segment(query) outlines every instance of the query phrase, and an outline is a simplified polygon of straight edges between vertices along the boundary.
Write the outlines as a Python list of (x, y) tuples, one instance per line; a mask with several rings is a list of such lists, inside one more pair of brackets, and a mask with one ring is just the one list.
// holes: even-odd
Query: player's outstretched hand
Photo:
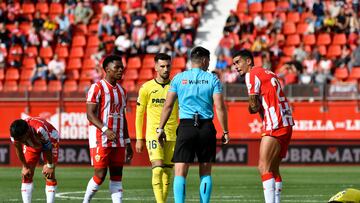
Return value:
[(116, 135), (113, 131), (108, 129), (108, 130), (105, 131), (105, 133), (108, 139), (111, 141), (115, 140), (116, 136)]
[(229, 135), (230, 134), (226, 133), (224, 135), (223, 133), (221, 140), (222, 140), (222, 144), (224, 144), (225, 145), (229, 143), (230, 139)]
[(32, 177), (31, 176), (31, 169), (29, 167), (23, 166), (22, 171), (22, 176), (28, 178)]
[(166, 135), (164, 131), (162, 132), (161, 132), (157, 134), (158, 140), (159, 143), (161, 147), (163, 147), (166, 140)]
[(136, 145), (135, 148), (136, 146), (136, 151), (137, 153), (141, 153), (143, 151), (144, 145), (144, 140), (140, 139), (137, 139), (136, 141)]
[(42, 172), (46, 179), (53, 179), (54, 177), (54, 168), (48, 168), (46, 164), (43, 166), (43, 170)]
[(133, 156), (133, 152), (131, 144), (130, 143), (126, 145), (126, 161), (125, 159), (126, 163), (130, 163), (131, 159), (132, 161)]

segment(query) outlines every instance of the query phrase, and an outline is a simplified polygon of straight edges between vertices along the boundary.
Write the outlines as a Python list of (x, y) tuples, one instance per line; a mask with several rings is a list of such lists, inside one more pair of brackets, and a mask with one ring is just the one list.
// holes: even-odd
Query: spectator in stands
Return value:
[(283, 23), (284, 23), (281, 17), (280, 18), (280, 14), (276, 13), (275, 16), (275, 17), (272, 23), (270, 24), (269, 31), (277, 33), (280, 33), (282, 31)]
[(178, 13), (182, 13), (186, 11), (187, 9), (187, 0), (174, 0), (175, 8), (176, 12)]
[(195, 33), (195, 20), (193, 16), (192, 17), (188, 11), (185, 11), (184, 13), (184, 17), (181, 23), (182, 28), (181, 31), (182, 32), (186, 33), (187, 34), (191, 34), (192, 39), (194, 39)]
[(175, 41), (174, 46), (174, 51), (176, 56), (187, 56), (190, 49), (192, 45), (192, 41), (187, 37), (185, 33), (181, 33), (179, 38)]
[(102, 36), (103, 32), (105, 31), (107, 35), (111, 35), (112, 34), (112, 30), (113, 22), (109, 16), (109, 14), (105, 13), (103, 13), (98, 25), (98, 36)]
[(359, 0), (353, 0), (352, 2), (352, 6), (354, 13), (358, 13), (359, 11)]
[(38, 34), (43, 27), (45, 21), (41, 16), (41, 15), (40, 11), (36, 11), (34, 17), (32, 21), (33, 26), (35, 29)]
[(14, 25), (16, 26), (14, 27), (16, 28), (12, 29), (11, 34), (11, 43), (13, 44), (17, 44), (23, 46), (21, 47), (26, 47), (27, 45), (27, 43), (25, 33), (23, 33), (23, 32), (19, 27), (19, 23), (17, 20)]
[(345, 9), (342, 7), (340, 10), (340, 14), (338, 15), (336, 20), (335, 27), (334, 31), (338, 33), (343, 33), (347, 32), (348, 34), (349, 22), (350, 24), (351, 12), (350, 14), (349, 10), (345, 12)]
[(36, 32), (36, 28), (35, 27), (31, 27), (28, 34), (28, 38), (27, 39), (30, 46), (35, 46), (39, 47), (40, 45), (40, 40), (39, 36)]
[(105, 4), (102, 8), (102, 15), (107, 14), (110, 19), (111, 20), (112, 20), (114, 16), (118, 13), (119, 9), (118, 5), (112, 0), (108, 0), (106, 6)]
[(349, 19), (349, 32), (352, 33), (358, 33), (360, 30), (360, 25), (358, 17), (356, 12), (355, 11), (351, 11), (351, 15)]
[(64, 14), (60, 14), (57, 18), (56, 16), (56, 21), (58, 25), (58, 29), (56, 30), (56, 34), (58, 35), (60, 43), (63, 43), (68, 44), (71, 42), (72, 34), (71, 29), (71, 25), (68, 17)]
[(48, 80), (48, 69), (46, 64), (45, 64), (40, 56), (37, 56), (36, 59), (36, 65), (33, 69), (32, 75), (30, 79), (32, 85), (33, 84), (35, 83), (33, 82), (39, 79)]
[(337, 22), (336, 18), (331, 16), (329, 12), (327, 11), (325, 11), (325, 16), (323, 22), (323, 29), (324, 31), (329, 33), (333, 31), (335, 27), (335, 25)]
[(82, 23), (86, 25), (88, 25), (90, 21), (92, 16), (93, 16), (94, 12), (92, 8), (90, 3), (84, 3), (82, 0), (78, 2), (75, 8), (74, 15), (75, 18), (74, 23), (77, 24)]
[(114, 53), (121, 56), (122, 55), (129, 55), (131, 46), (131, 41), (129, 37), (129, 35), (127, 32), (123, 34), (118, 36), (115, 41), (114, 43), (115, 45), (115, 49)]
[(253, 23), (250, 17), (245, 17), (244, 20), (240, 21), (240, 33), (239, 33), (240, 35), (245, 34), (253, 34), (254, 28), (255, 28)]
[(215, 51), (215, 54), (218, 58), (221, 55), (225, 55), (225, 57), (229, 57), (233, 56), (231, 54), (233, 47), (234, 49), (235, 43), (234, 39), (233, 39), (228, 31), (223, 31), (223, 36), (218, 45)]
[(262, 62), (262, 66), (263, 68), (268, 70), (272, 70), (271, 56), (269, 52), (265, 51), (263, 52), (262, 52), (261, 56)]
[(298, 61), (301, 62), (306, 58), (307, 54), (306, 50), (305, 52), (304, 44), (301, 42), (294, 50), (293, 54), (293, 58)]
[(137, 11), (133, 13), (132, 12), (131, 19), (131, 27), (130, 29), (131, 31), (134, 26), (134, 22), (138, 20), (142, 23), (140, 24), (149, 23), (151, 22), (146, 22), (146, 18), (145, 17), (141, 12), (140, 10), (138, 11)]
[(174, 54), (172, 52), (173, 48), (171, 44), (172, 40), (172, 35), (169, 27), (165, 31), (161, 32), (159, 40), (159, 53), (165, 53), (171, 56)]
[(269, 23), (267, 19), (265, 17), (264, 13), (259, 14), (261, 15), (257, 14), (255, 17), (253, 21), (253, 23), (255, 27), (256, 30), (261, 33), (265, 32), (267, 27), (268, 27)]
[(5, 23), (0, 23), (0, 40), (1, 46), (5, 46), (7, 49), (10, 45), (10, 41), (11, 43), (10, 37), (10, 33), (8, 29), (6, 28)]
[(131, 14), (138, 12), (142, 13), (145, 7), (144, 3), (143, 5), (143, 0), (127, 0), (128, 2), (128, 12)]
[(10, 66), (11, 67), (20, 69), (22, 64), (22, 59), (21, 61), (23, 50), (22, 52), (22, 47), (18, 46), (14, 44), (12, 44), (10, 48), (9, 58), (8, 59), (8, 63)]
[(163, 9), (162, 2), (164, 1), (160, 0), (146, 0), (146, 6), (147, 12), (149, 12), (162, 13)]
[(141, 22), (140, 20), (135, 20), (133, 24), (134, 27), (133, 27), (131, 35), (131, 39), (133, 43), (133, 46), (135, 53), (142, 53), (142, 52), (144, 49), (144, 40), (146, 36), (146, 30), (144, 26)]
[(191, 12), (196, 12), (200, 18), (202, 15), (202, 11), (205, 4), (206, 3), (205, 0), (188, 0), (188, 10)]
[(146, 52), (149, 53), (157, 53), (159, 50), (159, 42), (161, 31), (161, 30), (157, 25), (157, 23), (155, 19), (152, 23), (147, 26), (146, 43)]
[(178, 33), (181, 29), (181, 24), (177, 19), (175, 16), (173, 16), (172, 21), (170, 25), (171, 32), (174, 33)]
[(64, 5), (64, 11), (63, 13), (70, 19), (71, 19), (72, 24), (75, 17), (75, 9), (77, 4), (77, 0), (67, 0)]
[(221, 82), (224, 83), (235, 83), (237, 79), (238, 75), (238, 72), (235, 70), (230, 67), (232, 66), (227, 66), (224, 71), (221, 75)]
[(1, 46), (2, 46), (0, 49), (0, 69), (4, 69), (6, 65), (6, 54), (4, 50), (6, 50), (6, 47), (2, 45), (0, 45)]
[(348, 68), (347, 64), (350, 62), (351, 58), (351, 53), (350, 46), (346, 44), (342, 47), (341, 56), (336, 58), (334, 61), (334, 67), (337, 68)]
[(293, 84), (297, 84), (298, 82), (298, 71), (294, 63), (290, 62), (289, 63), (285, 63), (279, 70), (278, 76), (281, 80), (282, 79), (283, 86)]
[(250, 49), (253, 53), (254, 56), (257, 56), (261, 55), (261, 52), (266, 49), (267, 45), (265, 36), (257, 35), (254, 42), (253, 43)]
[(221, 72), (225, 71), (225, 70), (228, 65), (226, 59), (225, 61), (225, 56), (222, 54), (220, 54), (217, 59), (216, 66), (215, 64), (215, 69), (217, 73), (221, 73)]
[(169, 26), (166, 22), (165, 16), (161, 16), (156, 22), (156, 26), (161, 30), (159, 31), (165, 31), (168, 26)]
[(304, 68), (302, 73), (300, 76), (300, 83), (305, 84), (309, 84), (312, 82), (314, 75), (315, 77), (315, 73), (317, 70), (317, 62), (315, 58), (314, 58), (312, 54), (308, 54), (304, 61), (303, 62), (303, 66)]
[(117, 36), (126, 32), (128, 32), (128, 23), (126, 18), (123, 14), (121, 10), (119, 10), (119, 11), (115, 17), (114, 18), (114, 23), (113, 27), (115, 36)]
[(332, 62), (331, 60), (326, 58), (325, 56), (321, 56), (321, 58), (319, 62), (318, 68), (315, 77), (315, 82), (319, 84), (323, 84), (326, 83), (332, 79), (331, 70), (332, 66)]
[(7, 23), (12, 23), (16, 21), (21, 21), (21, 22), (25, 19), (21, 18), (22, 9), (21, 11), (20, 3), (15, 3), (14, 0), (9, 0), (7, 6), (6, 5), (7, 17)]
[(225, 30), (229, 32), (238, 33), (238, 32), (240, 28), (240, 21), (238, 16), (235, 10), (231, 10), (230, 13), (230, 14), (227, 19), (226, 22), (224, 29)]
[(312, 12), (315, 17), (316, 15), (315, 27), (318, 28), (322, 26), (323, 21), (325, 14), (324, 5), (321, 0), (315, 0), (314, 4), (313, 5)]
[(348, 65), (349, 70), (351, 71), (353, 67), (359, 67), (360, 65), (360, 37), (358, 37), (357, 42), (357, 46), (355, 50), (353, 50), (351, 57), (351, 59)]
[(65, 63), (62, 61), (58, 59), (58, 55), (56, 54), (54, 54), (53, 58), (48, 64), (48, 71), (49, 71), (48, 75), (48, 79), (51, 80), (59, 80), (63, 83), (66, 78), (65, 73)]

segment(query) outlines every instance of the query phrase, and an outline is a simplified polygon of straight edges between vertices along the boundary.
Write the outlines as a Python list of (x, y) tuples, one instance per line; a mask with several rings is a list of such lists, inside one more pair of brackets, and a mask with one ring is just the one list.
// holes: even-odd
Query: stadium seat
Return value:
[(283, 54), (284, 52), (285, 56), (291, 56), (289, 57), (293, 56), (293, 55), (295, 48), (294, 46), (285, 46), (283, 49)]
[(25, 53), (27, 57), (36, 57), (38, 54), (38, 48), (35, 46), (30, 46), (28, 47), (24, 50), (24, 54)]
[(141, 67), (141, 61), (140, 57), (136, 56), (134, 57), (132, 57), (128, 58), (127, 65), (126, 67), (129, 69), (140, 69)]
[(11, 81), (15, 81), (19, 80), (20, 76), (19, 74), (19, 70), (15, 68), (9, 68), (6, 70), (5, 79), (6, 80)]
[(87, 47), (86, 50), (85, 54), (85, 58), (90, 58), (91, 56), (92, 55), (96, 53), (97, 53), (98, 49), (98, 47)]
[(137, 80), (139, 76), (138, 73), (139, 72), (135, 69), (127, 69), (125, 72), (124, 76), (123, 77), (124, 80)]
[(78, 85), (76, 81), (74, 80), (68, 80), (66, 81), (65, 81), (63, 89), (64, 92), (73, 92), (78, 91)]
[(155, 65), (154, 56), (153, 54), (146, 54), (144, 58), (143, 59), (142, 64), (142, 68), (146, 68), (153, 69)]
[(21, 80), (18, 85), (18, 91), (21, 92), (31, 91), (32, 87), (30, 80)]
[(70, 58), (82, 58), (84, 56), (84, 52), (82, 47), (72, 47), (70, 53)]
[(94, 75), (94, 71), (96, 70), (84, 69), (81, 71), (80, 78), (80, 80), (93, 80)]
[(20, 24), (19, 27), (21, 31), (27, 35), (29, 32), (31, 28), (32, 27), (30, 23), (29, 23), (24, 22)]
[(59, 14), (63, 13), (63, 7), (61, 3), (54, 3), (54, 2), (50, 4), (50, 7), (49, 14), (54, 15), (61, 15)]
[(245, 2), (239, 2), (237, 8), (237, 13), (247, 13), (248, 9), (248, 4)]
[(300, 44), (300, 36), (298, 34), (294, 34), (292, 35), (287, 35), (286, 38), (286, 45), (289, 46), (296, 46)]
[(72, 43), (72, 47), (82, 47), (86, 45), (86, 39), (84, 35), (77, 35), (73, 37)]
[(329, 34), (327, 33), (322, 33), (318, 34), (316, 41), (316, 44), (319, 45), (329, 45), (331, 42), (331, 38)]
[(276, 11), (276, 5), (275, 1), (266, 1), (263, 3), (263, 7), (262, 12), (267, 13), (272, 13)]
[(133, 80), (124, 80), (121, 82), (121, 86), (128, 92), (132, 92), (136, 90), (136, 88), (135, 81)]
[(327, 47), (324, 45), (320, 45), (322, 46), (318, 46), (318, 50), (321, 56), (322, 55), (324, 56), (327, 55)]
[(88, 34), (95, 35), (98, 31), (98, 23), (90, 23), (92, 24), (88, 25)]
[(353, 79), (360, 80), (360, 67), (353, 67), (350, 73), (349, 78)]
[(140, 69), (139, 75), (138, 79), (141, 80), (149, 80), (154, 78), (153, 71), (153, 69)]
[(307, 34), (309, 35), (303, 35), (303, 41), (305, 45), (315, 45), (316, 41), (315, 35), (311, 34)]
[(78, 80), (80, 77), (79, 70), (75, 69), (71, 69), (73, 70), (67, 70), (65, 71), (66, 77), (66, 79), (71, 80)]
[(184, 57), (175, 57), (174, 59), (173, 57), (172, 64), (172, 68), (175, 69), (183, 69), (181, 70), (185, 69), (186, 65), (186, 61)]
[(0, 92), (3, 91), (3, 83), (4, 82), (0, 81)]
[(91, 81), (89, 80), (81, 80), (79, 83), (78, 88), (78, 92), (85, 92), (83, 93), (88, 92), (86, 91), (90, 88), (91, 84)]
[(31, 16), (35, 11), (35, 7), (33, 3), (23, 3), (22, 6), (22, 10), (23, 14), (28, 15), (30, 14)]
[(153, 21), (157, 21), (158, 17), (157, 13), (148, 13), (145, 15), (146, 21), (147, 24), (151, 24)]
[(277, 10), (282, 10), (286, 11), (290, 9), (289, 8), (290, 6), (288, 1), (284, 0), (283, 1), (279, 1), (277, 4)]
[(177, 74), (182, 72), (183, 70), (179, 68), (175, 68), (173, 69), (172, 69), (170, 73), (170, 77), (171, 79)]
[(75, 37), (77, 35), (86, 35), (88, 34), (88, 30), (87, 25), (83, 24), (78, 24), (74, 26), (74, 33)]
[(60, 81), (58, 80), (52, 80), (50, 81), (49, 81), (47, 89), (50, 92), (58, 92), (62, 90), (62, 85)]
[(295, 34), (296, 32), (296, 28), (295, 23), (291, 22), (286, 22), (285, 24), (284, 22), (283, 30), (283, 34), (287, 35), (291, 34)]
[(163, 13), (161, 13), (160, 16), (160, 18), (164, 18), (166, 23), (170, 25), (172, 21), (172, 14), (167, 12)]
[(335, 71), (334, 75), (336, 79), (340, 80), (344, 80), (349, 76), (348, 69), (346, 68), (336, 68)]
[(70, 58), (67, 65), (66, 69), (70, 70), (73, 69), (81, 69), (82, 67), (82, 63), (80, 58)]
[(31, 91), (36, 92), (43, 92), (47, 91), (47, 85), (45, 80), (36, 80), (32, 86)]
[(4, 68), (0, 69), (0, 81), (4, 80), (5, 76), (4, 69), (2, 69)]
[(24, 69), (28, 69), (32, 70), (35, 66), (36, 68), (36, 62), (35, 58), (26, 57), (23, 59), (22, 66)]
[(45, 2), (38, 2), (36, 5), (36, 10), (39, 10), (41, 14), (47, 14), (49, 12), (49, 8), (47, 3)]
[(253, 2), (255, 3), (251, 3), (249, 6), (249, 13), (252, 14), (261, 13), (262, 11), (262, 4), (259, 2)]
[(334, 58), (340, 56), (342, 52), (341, 47), (340, 45), (330, 45), (328, 48), (327, 53), (327, 57), (332, 58)]
[(346, 35), (343, 33), (339, 34), (335, 34), (333, 38), (332, 43), (334, 45), (342, 45), (346, 44), (347, 38), (346, 40)]
[(53, 56), (53, 51), (51, 47), (42, 47), (40, 50), (40, 57), (45, 58), (52, 58)]
[(300, 17), (299, 12), (288, 12), (287, 17), (286, 16), (287, 22), (299, 23), (298, 22), (300, 21)]
[(312, 12), (308, 11), (310, 12), (303, 11), (300, 16), (300, 22), (305, 23), (307, 19), (312, 17), (313, 16)]
[(306, 33), (308, 27), (308, 23), (298, 23), (296, 27), (296, 30), (297, 34), (301, 34), (301, 35), (305, 34), (305, 31)]
[(33, 70), (28, 69), (24, 69), (21, 71), (20, 80), (31, 80), (29, 79), (33, 76), (32, 75)]
[(69, 56), (68, 47), (64, 46), (58, 46), (55, 50), (55, 52), (58, 56), (60, 58), (67, 58)]
[(90, 58), (85, 58), (83, 62), (83, 64), (82, 68), (85, 69), (94, 69), (96, 66), (96, 64), (94, 60)]
[(5, 81), (3, 88), (3, 91), (6, 92), (14, 92), (18, 91), (18, 86), (16, 81)]

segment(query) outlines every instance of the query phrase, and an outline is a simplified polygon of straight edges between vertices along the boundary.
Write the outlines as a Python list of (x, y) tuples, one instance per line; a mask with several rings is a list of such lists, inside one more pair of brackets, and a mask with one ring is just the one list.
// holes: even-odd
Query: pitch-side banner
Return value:
[[(329, 102), (325, 107), (322, 103), (316, 102), (311, 103), (307, 102), (296, 102), (291, 105), (294, 117), (295, 125), (293, 129), (293, 139), (353, 139), (360, 139), (360, 114), (357, 110), (357, 102)], [(0, 126), (0, 138), (9, 139), (9, 125), (14, 119), (21, 118), (25, 118), (28, 116), (39, 116), (45, 118), (55, 126), (60, 132), (61, 139), (74, 140), (78, 140), (87, 139), (88, 133), (88, 123), (86, 115), (85, 102), (64, 102), (63, 111), (59, 111), (59, 102), (0, 102), (1, 119)], [(246, 102), (227, 102), (229, 128), (230, 134), (233, 139), (259, 139), (262, 131), (262, 121), (258, 115), (249, 115)], [(134, 102), (130, 102), (127, 106), (127, 117), (129, 128), (130, 136), (135, 139), (135, 116), (136, 106)], [(220, 138), (222, 130), (215, 116), (214, 120), (218, 133), (218, 138)], [(30, 108), (25, 108), (28, 104)]]

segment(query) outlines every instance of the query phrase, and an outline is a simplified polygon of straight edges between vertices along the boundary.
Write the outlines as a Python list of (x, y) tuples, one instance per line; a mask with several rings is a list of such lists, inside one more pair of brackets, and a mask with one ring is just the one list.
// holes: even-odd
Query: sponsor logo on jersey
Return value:
[(152, 101), (153, 105), (154, 103), (157, 104), (164, 104), (166, 100), (167, 99), (159, 98), (153, 98)]

